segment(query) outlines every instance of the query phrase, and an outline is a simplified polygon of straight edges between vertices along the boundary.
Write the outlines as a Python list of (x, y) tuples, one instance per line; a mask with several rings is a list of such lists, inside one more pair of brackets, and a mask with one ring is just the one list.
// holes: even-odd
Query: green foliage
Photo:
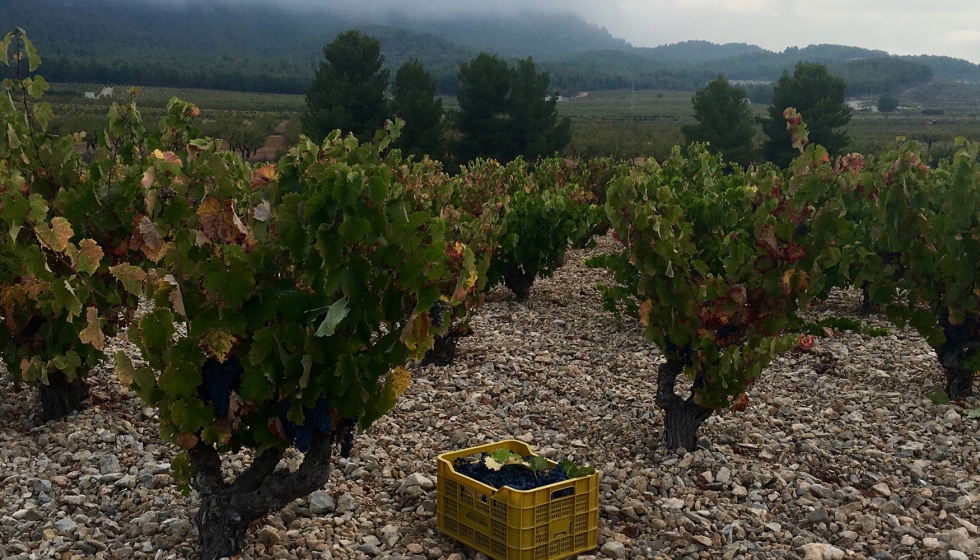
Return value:
[[(624, 241), (629, 262), (639, 273), (635, 296), (639, 302), (638, 313), (649, 341), (656, 343), (668, 359), (683, 363), (686, 374), (695, 380), (694, 402), (705, 408), (730, 407), (775, 356), (796, 344), (799, 338), (783, 334), (790, 320), (824, 285), (822, 270), (838, 262), (841, 253), (831, 243), (846, 226), (838, 217), (843, 207), (836, 184), (843, 173), (832, 169), (822, 148), (809, 146), (797, 160), (788, 179), (767, 167), (750, 174), (738, 171), (725, 175), (723, 161), (694, 144), (685, 160), (678, 151), (661, 167), (649, 164), (634, 175), (616, 180), (609, 186), (607, 212), (618, 237)], [(798, 122), (794, 127), (799, 146), (805, 145), (805, 131)]]
[(898, 92), (928, 83), (933, 79), (933, 69), (926, 63), (895, 57), (881, 57), (847, 61), (829, 68), (832, 74), (843, 79), (847, 84), (847, 91), (849, 95), (855, 96), (881, 93), (885, 94)]
[(692, 95), (696, 124), (686, 125), (682, 128), (687, 143), (708, 143), (707, 149), (712, 153), (722, 153), (727, 161), (738, 164), (746, 168), (751, 164), (755, 156), (754, 140), (754, 118), (746, 98), (746, 90), (731, 85), (722, 75), (698, 90)]
[(402, 135), (396, 143), (396, 147), (402, 149), (405, 154), (415, 156), (417, 160), (426, 155), (439, 160), (443, 155), (444, 132), (442, 100), (435, 97), (435, 86), (430, 76), (420, 62), (414, 60), (405, 63), (397, 71), (393, 86), (393, 106), (394, 114), (406, 122)]
[(557, 104), (558, 95), (549, 91), (549, 76), (545, 73), (538, 73), (532, 58), (520, 60), (513, 72), (510, 97), (509, 124), (512, 146), (510, 157), (522, 157), (530, 161), (562, 151), (571, 139), (571, 122), (569, 118), (558, 119)]
[[(50, 105), (40, 100), (48, 86), (42, 76), (20, 78), (41, 64), (35, 48), (24, 32), (18, 28), (0, 41), (4, 62), (14, 61), (17, 77), (5, 79), (0, 90), (0, 122), (4, 122), (3, 141), (0, 145), (0, 301), (3, 317), (0, 340), (3, 361), (14, 378), (34, 384), (48, 384), (55, 374), (70, 382), (85, 375), (103, 356), (105, 334), (114, 335), (136, 300), (121, 298), (106, 268), (117, 252), (111, 230), (100, 227), (102, 207), (114, 184), (102, 185), (97, 165), (87, 170), (73, 146), (80, 136), (57, 137), (46, 133), (53, 116)], [(44, 411), (43, 416), (53, 418), (71, 411)]]
[(569, 119), (559, 119), (557, 113), (557, 95), (549, 95), (549, 79), (546, 73), (538, 73), (532, 59), (521, 60), (513, 70), (496, 55), (482, 54), (459, 67), (461, 87), (457, 97), (460, 109), (456, 117), (456, 127), (461, 137), (456, 146), (456, 159), (462, 163), (481, 157), (501, 161), (509, 161), (517, 157), (523, 157), (529, 160), (561, 151), (571, 140), (571, 124)]
[(592, 466), (587, 465), (582, 467), (577, 466), (570, 460), (560, 461), (559, 466), (565, 474), (566, 478), (570, 479), (593, 475), (597, 470)]
[(969, 395), (972, 376), (980, 370), (980, 277), (977, 266), (980, 261), (980, 145), (959, 140), (953, 161), (932, 169), (924, 164), (917, 143), (905, 143), (880, 158), (877, 164), (861, 175), (860, 187), (866, 195), (875, 199), (875, 220), (871, 234), (876, 250), (867, 257), (866, 277), (873, 281), (869, 292), (873, 300), (885, 304), (889, 318), (899, 326), (911, 325), (935, 348), (947, 373), (947, 394), (952, 398)]
[(570, 197), (566, 189), (549, 188), (547, 182), (542, 183), (535, 177), (529, 177), (524, 161), (519, 158), (497, 171), (503, 174), (511, 195), (510, 208), (504, 219), (505, 234), (501, 240), (489, 269), (487, 289), (503, 282), (513, 293), (519, 302), (528, 298), (535, 278), (551, 276), (563, 262), (565, 253), (569, 244), (583, 228), (581, 210)]
[(787, 330), (790, 332), (806, 334), (817, 336), (826, 336), (828, 331), (848, 331), (875, 337), (887, 336), (892, 333), (889, 329), (869, 326), (857, 319), (846, 317), (827, 317), (814, 322), (807, 322), (799, 317), (795, 317), (790, 320)]
[(785, 109), (792, 107), (806, 119), (810, 131), (811, 141), (824, 147), (831, 156), (840, 154), (848, 142), (847, 133), (836, 129), (846, 125), (850, 121), (851, 111), (844, 101), (847, 85), (843, 79), (832, 76), (823, 64), (800, 62), (796, 66), (792, 77), (785, 71), (774, 87), (774, 96), (768, 110), (769, 117), (763, 120), (763, 131), (767, 137), (763, 150), (766, 159), (780, 167), (788, 167), (794, 156), (794, 151), (791, 147), (790, 137), (786, 130), (783, 114)]
[(370, 140), (388, 117), (389, 109), (385, 93), (388, 85), (389, 71), (382, 69), (384, 60), (379, 41), (357, 30), (351, 30), (341, 33), (323, 49), (324, 57), (306, 94), (307, 111), (303, 114), (303, 133), (319, 141), (338, 128), (344, 133), (352, 133), (362, 142)]
[(877, 101), (877, 108), (879, 112), (886, 114), (891, 113), (897, 110), (899, 103), (897, 98), (890, 94), (882, 94)]
[(511, 71), (506, 62), (495, 55), (481, 54), (469, 62), (461, 64), (459, 73), (460, 89), (457, 95), (460, 110), (456, 116), (456, 128), (461, 136), (455, 148), (457, 161), (464, 163), (482, 157), (507, 162), (511, 149), (508, 115), (512, 76)]
[[(135, 321), (129, 332), (149, 364), (136, 370), (123, 354), (116, 357), (120, 377), (135, 388), (143, 399), (161, 409), (161, 434), (188, 449), (202, 443), (221, 451), (246, 447), (258, 450), (288, 446), (281, 417), (288, 409), (290, 422), (303, 424), (303, 413), (325, 397), (334, 418), (358, 418), (364, 428), (391, 408), (408, 381), (408, 372), (399, 366), (430, 348), (433, 336), (447, 330), (433, 326), (428, 310), (441, 298), (460, 305), (461, 293), (442, 294), (441, 288), (474, 275), (470, 248), (458, 247), (470, 257), (454, 259), (447, 255), (447, 221), (434, 215), (425, 199), (429, 186), (406, 181), (404, 162), (395, 151), (383, 157), (398, 129), (366, 145), (333, 132), (321, 146), (304, 140), (277, 164), (252, 168), (230, 153), (219, 151), (214, 141), (191, 140), (184, 149), (148, 162), (157, 182), (178, 192), (171, 204), (151, 210), (140, 229), (147, 245), (151, 237), (161, 245), (157, 265), (137, 270), (117, 268), (114, 273), (156, 304), (152, 312)], [(213, 400), (200, 396), (201, 368), (208, 359), (224, 362), (233, 356), (242, 364), (241, 387), (234, 392), (227, 414), (217, 415)], [(174, 321), (187, 323), (187, 335), (174, 339)]]

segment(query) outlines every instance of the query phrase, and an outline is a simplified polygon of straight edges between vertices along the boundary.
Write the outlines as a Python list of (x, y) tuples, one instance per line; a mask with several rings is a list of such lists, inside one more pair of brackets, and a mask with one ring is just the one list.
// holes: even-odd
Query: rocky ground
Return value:
[[(660, 449), (662, 414), (652, 405), (659, 353), (645, 341), (636, 322), (619, 322), (602, 310), (594, 283), (610, 275), (580, 265), (590, 253), (615, 250), (612, 240), (602, 239), (597, 250), (573, 251), (555, 278), (536, 282), (530, 301), (519, 305), (504, 291), (494, 291), (473, 326), (474, 334), (461, 342), (457, 362), (449, 368), (415, 368), (413, 382), (396, 409), (360, 437), (351, 461), (342, 461), (324, 491), (292, 504), (250, 533), (244, 558), (399, 558), (416, 560), (482, 558), (436, 530), (436, 455), (448, 450), (506, 438), (522, 439), (544, 454), (594, 464), (604, 472), (600, 488), (599, 549), (580, 558), (860, 558), (893, 559), (978, 558), (980, 505), (980, 419), (966, 418), (966, 409), (931, 404), (928, 396), (942, 388), (942, 374), (934, 354), (918, 336), (902, 330), (877, 339), (849, 332), (818, 340), (813, 352), (786, 355), (771, 367), (752, 391), (746, 412), (713, 416), (703, 428), (702, 448), (679, 456)], [(197, 535), (190, 523), (197, 501), (176, 491), (168, 467), (175, 450), (158, 438), (154, 412), (116, 382), (107, 366), (96, 375), (91, 407), (64, 421), (30, 428), (30, 391), (13, 387), (5, 375), (0, 386), (0, 557), (7, 559), (192, 558)], [(813, 314), (853, 315), (859, 306), (854, 294), (836, 293)], [(869, 324), (888, 326), (872, 315)]]

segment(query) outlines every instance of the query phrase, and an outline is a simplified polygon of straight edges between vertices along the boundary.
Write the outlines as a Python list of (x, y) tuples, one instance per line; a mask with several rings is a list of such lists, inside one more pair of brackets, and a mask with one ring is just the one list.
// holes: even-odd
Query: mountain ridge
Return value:
[[(719, 44), (696, 40), (651, 47), (637, 47), (572, 13), (530, 13), (479, 17), (460, 15), (431, 20), (393, 15), (369, 17), (334, 11), (294, 11), (257, 4), (236, 6), (192, 0), (175, 5), (104, 0), (95, 5), (85, 0), (36, 0), (9, 5), (0, 15), (0, 28), (25, 27), (46, 60), (42, 72), (51, 81), (83, 81), (302, 93), (322, 57), (321, 48), (339, 32), (357, 26), (380, 40), (389, 69), (416, 58), (428, 68), (441, 93), (453, 93), (458, 86), (458, 65), (482, 51), (494, 52), (507, 59), (531, 57), (550, 74), (554, 86), (566, 92), (627, 87), (693, 90), (720, 73), (733, 80), (771, 81), (803, 59), (842, 68), (859, 91), (869, 94), (914, 85), (909, 79), (980, 83), (980, 66), (961, 59), (929, 55), (893, 56), (884, 51), (841, 45), (812, 45), (772, 51), (746, 43)], [(886, 59), (892, 62), (855, 70), (853, 60)], [(899, 72), (900, 76), (879, 76), (882, 71)]]

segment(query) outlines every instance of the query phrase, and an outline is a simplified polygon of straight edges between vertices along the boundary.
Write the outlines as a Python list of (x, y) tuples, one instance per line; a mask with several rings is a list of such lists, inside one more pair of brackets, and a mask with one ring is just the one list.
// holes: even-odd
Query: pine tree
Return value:
[(742, 88), (733, 86), (723, 76), (719, 76), (694, 93), (692, 99), (695, 115), (696, 124), (685, 125), (682, 129), (686, 142), (707, 142), (710, 153), (722, 153), (726, 161), (736, 163), (745, 168), (753, 161), (755, 154), (753, 142), (754, 132), (754, 120), (745, 92)]
[(774, 88), (773, 100), (768, 109), (770, 118), (763, 120), (763, 130), (768, 138), (763, 149), (766, 159), (782, 167), (787, 166), (799, 152), (792, 147), (790, 134), (787, 130), (783, 113), (786, 108), (795, 107), (808, 125), (810, 142), (824, 146), (832, 156), (840, 154), (849, 142), (847, 132), (838, 130), (851, 120), (851, 109), (845, 104), (846, 83), (843, 79), (830, 75), (825, 65), (799, 61), (792, 76), (784, 71)]
[(443, 159), (443, 111), (442, 100), (435, 97), (435, 85), (430, 75), (419, 61), (413, 60), (405, 63), (397, 71), (393, 87), (393, 104), (394, 114), (406, 122), (396, 145), (403, 150), (406, 155), (413, 155), (418, 159), (427, 155), (434, 159)]
[(345, 134), (352, 133), (361, 141), (369, 141), (390, 115), (385, 93), (388, 85), (389, 72), (382, 69), (384, 58), (381, 54), (380, 43), (375, 39), (357, 30), (350, 30), (340, 34), (330, 43), (324, 47), (324, 57), (306, 94), (307, 109), (302, 118), (304, 134), (318, 141), (334, 130), (339, 129)]

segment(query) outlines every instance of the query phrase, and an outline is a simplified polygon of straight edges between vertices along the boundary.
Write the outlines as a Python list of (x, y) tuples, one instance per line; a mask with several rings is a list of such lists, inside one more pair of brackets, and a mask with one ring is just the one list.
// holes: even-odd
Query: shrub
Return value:
[[(192, 140), (179, 152), (165, 152), (149, 162), (155, 185), (175, 191), (170, 203), (148, 212), (140, 243), (159, 246), (161, 257), (155, 267), (118, 266), (112, 270), (128, 288), (154, 301), (154, 309), (134, 322), (129, 331), (148, 364), (137, 369), (124, 354), (117, 355), (117, 373), (146, 401), (161, 409), (161, 436), (186, 450), (173, 462), (177, 478), (203, 495), (197, 519), (205, 559), (236, 555), (250, 523), (326, 484), (333, 447), (349, 456), (357, 427), (365, 428), (391, 408), (410, 380), (404, 363), (431, 348), (434, 334), (445, 334), (449, 324), (433, 325), (432, 308), (445, 298), (450, 306), (459, 305), (466, 293), (441, 293), (444, 287), (472, 277), (474, 267), (465, 247), (447, 245), (447, 222), (424, 209), (427, 187), (400, 181), (404, 163), (396, 151), (383, 155), (398, 132), (397, 125), (368, 145), (331, 133), (321, 147), (305, 139), (277, 164), (253, 169), (233, 154), (218, 151), (215, 141)], [(222, 476), (222, 453), (253, 449), (255, 460), (229, 483)], [(276, 468), (290, 445), (305, 455), (295, 472)]]
[[(665, 442), (670, 449), (695, 447), (697, 429), (717, 408), (745, 408), (747, 391), (771, 360), (797, 343), (798, 337), (783, 335), (790, 320), (824, 286), (823, 270), (839, 262), (840, 250), (831, 244), (845, 225), (838, 217), (843, 208), (838, 185), (854, 177), (850, 167), (831, 169), (825, 149), (810, 146), (795, 162), (786, 176), (772, 168), (725, 174), (722, 160), (694, 144), (685, 160), (677, 149), (661, 168), (650, 165), (631, 176), (615, 180), (608, 189), (607, 212), (617, 234), (627, 247), (630, 262), (640, 274), (637, 285), (638, 314), (648, 340), (655, 343), (668, 360), (660, 366), (656, 404), (665, 411)], [(675, 382), (681, 373), (693, 380), (692, 396), (685, 399), (675, 393)], [(796, 145), (805, 145), (805, 132), (794, 114), (788, 113)]]
[(977, 265), (980, 258), (980, 146), (959, 139), (953, 161), (933, 170), (925, 165), (918, 144), (909, 142), (882, 156), (878, 164), (863, 174), (858, 187), (875, 201), (875, 216), (872, 237), (877, 249), (867, 260), (867, 275), (872, 281), (870, 292), (872, 300), (885, 304), (889, 319), (900, 327), (911, 324), (935, 350), (946, 375), (946, 393), (952, 399), (970, 396), (973, 392), (973, 380), (980, 367), (980, 276)]

